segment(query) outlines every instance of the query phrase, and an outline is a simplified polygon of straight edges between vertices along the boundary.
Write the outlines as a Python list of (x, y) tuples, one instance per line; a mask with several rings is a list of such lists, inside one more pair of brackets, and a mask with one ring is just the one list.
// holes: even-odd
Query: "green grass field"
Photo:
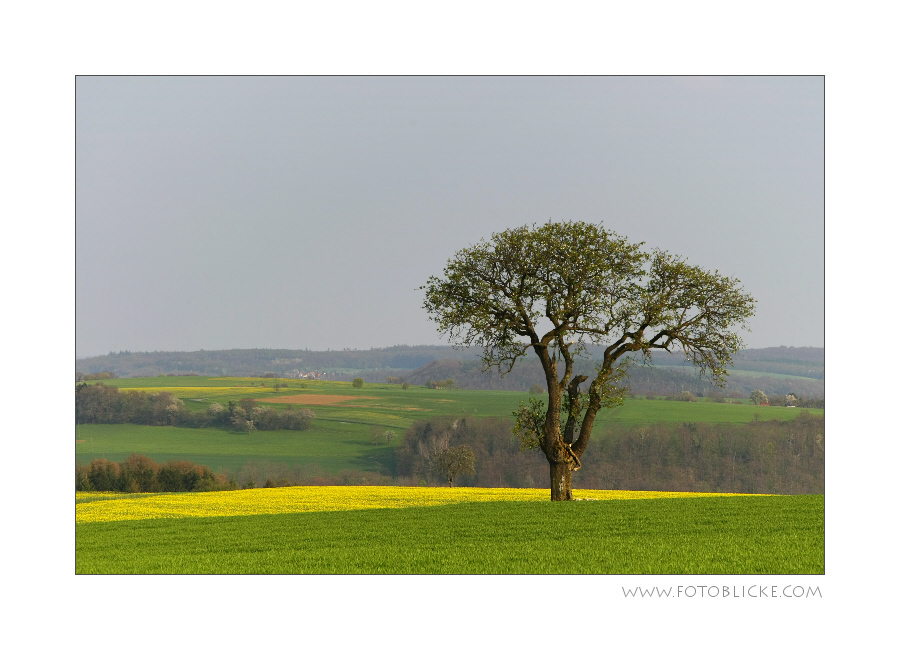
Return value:
[[(174, 459), (195, 461), (216, 471), (233, 472), (250, 462), (316, 466), (328, 472), (346, 469), (392, 474), (394, 457), (390, 446), (371, 444), (371, 426), (394, 430), (398, 435), (391, 444), (400, 444), (400, 433), (418, 419), (442, 416), (462, 417), (509, 416), (529, 395), (521, 392), (497, 391), (432, 390), (414, 386), (404, 391), (398, 385), (368, 384), (356, 390), (347, 382), (284, 380), (289, 386), (275, 391), (273, 379), (220, 377), (155, 377), (103, 381), (124, 390), (132, 389), (173, 392), (189, 409), (204, 410), (214, 401), (222, 404), (247, 397), (260, 400), (290, 396), (343, 396), (356, 398), (335, 404), (299, 406), (311, 409), (317, 416), (310, 431), (258, 431), (244, 435), (217, 429), (195, 429), (133, 425), (76, 425), (76, 462), (88, 463), (95, 457), (119, 462), (138, 452), (161, 462)], [(602, 431), (604, 422), (635, 424), (647, 422), (748, 422), (754, 419), (788, 419), (798, 416), (804, 409), (761, 407), (746, 404), (628, 399), (621, 408), (599, 413), (594, 432)], [(275, 408), (286, 408), (286, 404), (266, 404)], [(819, 415), (823, 410), (809, 409)]]
[(824, 574), (824, 496), (807, 496), (739, 496), (567, 502), (495, 501), (413, 507), (237, 516), (147, 519), (76, 524), (76, 573), (292, 574), (296, 573), (485, 574)]

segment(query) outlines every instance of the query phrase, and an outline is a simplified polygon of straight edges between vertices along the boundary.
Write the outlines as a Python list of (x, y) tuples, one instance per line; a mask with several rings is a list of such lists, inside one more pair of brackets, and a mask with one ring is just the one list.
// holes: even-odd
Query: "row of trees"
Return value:
[(824, 408), (824, 398), (819, 399), (800, 396), (793, 393), (789, 393), (785, 395), (774, 394), (768, 397), (762, 390), (756, 390), (751, 393), (750, 402), (756, 405), (764, 405), (785, 407)]
[(426, 380), (425, 384), (425, 388), (430, 389), (452, 389), (456, 388), (456, 384), (453, 378), (449, 378), (441, 381)]
[[(133, 455), (128, 460), (118, 463), (104, 459), (95, 459), (88, 465), (76, 465), (75, 486), (77, 491), (148, 492), (191, 492), (298, 486), (303, 485), (321, 486), (334, 485), (397, 485), (397, 480), (372, 472), (349, 469), (329, 472), (318, 466), (291, 467), (284, 463), (275, 463), (268, 461), (251, 461), (234, 473), (227, 475), (216, 473), (206, 467), (187, 461), (170, 461), (160, 464), (145, 456)], [(411, 481), (400, 483), (411, 485)]]
[[(803, 412), (791, 421), (757, 421), (745, 424), (675, 423), (655, 423), (638, 426), (607, 423), (582, 457), (583, 464), (573, 475), (573, 488), (641, 490), (800, 494), (824, 492), (824, 418)], [(541, 455), (522, 449), (509, 420), (488, 418), (439, 418), (416, 423), (406, 431), (396, 453), (397, 479), (408, 484), (446, 484), (447, 476), (441, 473), (440, 458), (450, 450), (464, 447), (472, 451), (474, 474), (457, 473), (453, 484), (483, 487), (545, 487), (546, 464)]]
[(89, 465), (76, 465), (76, 491), (111, 491), (135, 493), (140, 492), (194, 492), (238, 489), (238, 485), (234, 480), (213, 472), (207, 467), (187, 461), (170, 461), (160, 465), (146, 456), (134, 454), (121, 464), (104, 459), (93, 459)]
[(245, 398), (237, 402), (229, 401), (226, 408), (217, 403), (212, 403), (208, 408), (206, 413), (211, 425), (221, 428), (230, 428), (247, 433), (257, 430), (305, 430), (310, 427), (315, 416), (314, 412), (308, 409), (295, 410), (293, 405), (288, 404), (285, 410), (277, 410), (267, 406), (263, 406), (251, 398)]
[(75, 416), (77, 424), (120, 424), (127, 423), (153, 425), (168, 425), (175, 424), (186, 417), (183, 401), (178, 399), (171, 393), (165, 391), (152, 393), (141, 391), (120, 391), (115, 387), (102, 384), (92, 384), (82, 383), (75, 386)]
[(111, 385), (83, 383), (76, 385), (75, 396), (76, 424), (139, 424), (159, 426), (178, 426), (192, 428), (215, 427), (247, 432), (255, 430), (307, 430), (316, 416), (310, 409), (295, 409), (290, 403), (283, 411), (261, 405), (251, 398), (228, 402), (227, 406), (217, 403), (210, 404), (205, 411), (195, 411), (187, 409), (182, 401), (169, 392), (121, 391)]
[(86, 374), (76, 370), (76, 382), (89, 381), (96, 381), (114, 379), (118, 377), (115, 372), (106, 371), (92, 374)]

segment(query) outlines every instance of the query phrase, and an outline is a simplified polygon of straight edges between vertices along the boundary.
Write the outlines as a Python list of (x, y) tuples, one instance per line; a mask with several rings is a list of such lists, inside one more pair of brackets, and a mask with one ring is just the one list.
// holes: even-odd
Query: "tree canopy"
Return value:
[[(581, 222), (552, 222), (506, 230), (456, 253), (447, 264), (441, 277), (431, 276), (422, 288), (426, 290), (425, 307), (441, 333), (457, 346), (481, 346), (483, 364), (506, 373), (530, 350), (540, 359), (547, 383), (548, 405), (535, 398), (520, 410), (516, 428), (525, 445), (542, 449), (551, 467), (551, 499), (571, 499), (571, 472), (578, 468), (598, 410), (620, 405), (624, 393), (618, 382), (625, 376), (627, 354), (654, 350), (679, 351), (722, 386), (733, 354), (744, 347), (741, 338), (731, 330), (753, 315), (755, 300), (740, 287), (740, 281), (689, 264), (687, 260), (659, 249), (648, 251), (600, 225)], [(573, 375), (575, 359), (589, 342), (605, 348), (592, 376)], [(582, 395), (579, 386), (590, 379), (588, 391)], [(556, 364), (563, 363), (561, 375)]]
[(433, 467), (435, 472), (447, 480), (451, 489), (453, 486), (453, 482), (456, 476), (462, 474), (475, 474), (475, 456), (473, 450), (467, 445), (458, 445), (460, 446), (450, 447), (438, 453), (434, 460)]

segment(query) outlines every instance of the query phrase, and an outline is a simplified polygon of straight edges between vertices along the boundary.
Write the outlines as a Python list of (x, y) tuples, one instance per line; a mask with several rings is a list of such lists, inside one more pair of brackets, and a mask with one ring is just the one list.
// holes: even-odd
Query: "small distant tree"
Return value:
[(785, 401), (786, 402), (785, 406), (797, 406), (799, 400), (794, 393), (790, 393), (786, 396)]
[(752, 392), (750, 396), (750, 400), (752, 404), (757, 405), (768, 404), (768, 398), (765, 393), (761, 390), (757, 389)]
[(235, 406), (231, 413), (231, 424), (236, 430), (249, 433), (255, 430), (254, 422), (248, 418), (248, 414), (241, 406)]
[(465, 444), (460, 446), (447, 448), (439, 453), (434, 460), (434, 472), (448, 481), (450, 487), (452, 488), (455, 477), (462, 474), (471, 475), (475, 475), (475, 456), (473, 450)]
[(374, 446), (382, 443), (390, 444), (396, 435), (394, 431), (383, 429), (376, 427), (372, 427), (371, 434), (371, 441)]
[(530, 394), (534, 395), (543, 394), (547, 392), (543, 387), (536, 383), (530, 387), (529, 392)]
[(410, 385), (408, 382), (404, 382), (401, 387), (404, 390), (408, 390), (408, 389)]
[(363, 378), (359, 377), (358, 377), (353, 380), (352, 384), (354, 388), (362, 388), (364, 384), (364, 382)]

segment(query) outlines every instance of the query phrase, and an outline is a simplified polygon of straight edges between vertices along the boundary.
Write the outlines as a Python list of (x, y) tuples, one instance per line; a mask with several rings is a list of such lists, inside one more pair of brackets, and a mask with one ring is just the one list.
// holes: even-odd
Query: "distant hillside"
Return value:
[[(825, 380), (825, 349), (810, 347), (776, 347), (744, 350), (735, 355), (734, 370), (741, 370), (797, 376)], [(679, 366), (684, 364), (683, 358), (676, 354), (663, 354), (654, 354), (653, 361), (655, 366)]]
[(440, 358), (478, 359), (478, 352), (471, 350), (458, 351), (449, 346), (395, 346), (388, 348), (365, 350), (320, 351), (277, 349), (204, 350), (189, 352), (122, 352), (76, 360), (76, 372), (91, 374), (109, 371), (120, 377), (155, 376), (161, 374), (180, 374), (193, 373), (210, 376), (257, 376), (272, 373), (278, 376), (288, 376), (300, 372), (324, 372), (338, 376), (371, 371), (386, 372), (414, 369)]
[[(768, 395), (794, 393), (799, 396), (814, 398), (824, 397), (824, 381), (800, 376), (792, 377), (783, 375), (769, 376), (738, 370), (732, 370), (725, 389), (719, 389), (710, 382), (700, 378), (699, 373), (691, 367), (663, 366), (649, 367), (636, 364), (629, 371), (629, 384), (633, 393), (639, 395), (670, 395), (687, 390), (696, 395), (702, 396), (714, 391), (719, 390), (733, 397), (748, 397), (753, 390), (760, 389)], [(415, 385), (424, 385), (426, 381), (442, 381), (451, 377), (458, 388), (468, 389), (526, 391), (534, 384), (545, 386), (543, 371), (537, 359), (524, 359), (518, 362), (511, 373), (501, 378), (497, 372), (482, 373), (480, 361), (473, 360), (443, 359), (434, 361), (405, 375), (405, 380)], [(576, 364), (576, 373), (589, 374), (593, 363), (583, 360)], [(369, 381), (384, 381), (373, 376)]]
[[(382, 349), (327, 351), (264, 349), (183, 352), (123, 352), (85, 359), (76, 360), (76, 371), (86, 374), (112, 372), (121, 377), (152, 376), (163, 374), (196, 374), (218, 376), (261, 376), (269, 373), (285, 377), (312, 372), (329, 379), (349, 380), (359, 375), (369, 382), (384, 382), (388, 376), (397, 377), (416, 385), (453, 378), (457, 386), (464, 389), (527, 390), (535, 383), (543, 385), (543, 374), (537, 359), (530, 357), (520, 360), (509, 375), (502, 379), (497, 372), (482, 373), (478, 349), (457, 350), (449, 346), (396, 346)], [(785, 394), (789, 392), (814, 397), (824, 397), (824, 348), (777, 347), (745, 350), (738, 354), (726, 390), (746, 397), (755, 388), (770, 394)], [(704, 394), (715, 387), (700, 379), (696, 371), (678, 355), (655, 354), (652, 368), (637, 365), (630, 370), (630, 383), (634, 393), (664, 395), (688, 389), (695, 394)], [(594, 361), (588, 358), (577, 360), (576, 370), (588, 375)], [(599, 356), (599, 348), (590, 348), (587, 353)]]

